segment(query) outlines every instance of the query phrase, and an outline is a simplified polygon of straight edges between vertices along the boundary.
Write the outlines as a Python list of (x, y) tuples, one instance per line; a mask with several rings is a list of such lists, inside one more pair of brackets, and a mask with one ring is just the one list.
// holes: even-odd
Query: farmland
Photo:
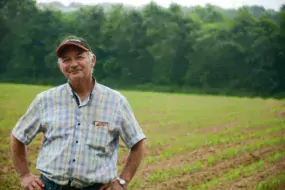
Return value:
[[(129, 189), (183, 189), (187, 190), (194, 189), (281, 189), (285, 188), (285, 100), (238, 97), (233, 97), (186, 94), (175, 94), (129, 91), (121, 91), (129, 100), (136, 117), (147, 136), (147, 151), (144, 160), (130, 185)], [(11, 130), (19, 118), (25, 111), (36, 94), (51, 87), (26, 85), (6, 84), (0, 84), (0, 143), (0, 185), (1, 189), (19, 189), (19, 182), (11, 162), (9, 147), (9, 137)], [(37, 154), (42, 136), (38, 135), (28, 148), (31, 171), (38, 174), (35, 168)], [(118, 169), (121, 170), (129, 151), (121, 144), (119, 152)]]

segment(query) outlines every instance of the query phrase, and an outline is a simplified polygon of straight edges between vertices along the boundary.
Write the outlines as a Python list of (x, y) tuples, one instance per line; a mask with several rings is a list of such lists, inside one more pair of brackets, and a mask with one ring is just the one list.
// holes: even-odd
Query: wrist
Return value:
[(126, 189), (126, 187), (128, 182), (123, 178), (119, 176), (117, 177), (116, 178), (117, 182), (124, 188), (122, 189)]
[(20, 179), (22, 179), (26, 177), (27, 176), (31, 175), (31, 173), (29, 172), (27, 173), (19, 173), (18, 175)]
[(131, 177), (127, 174), (123, 173), (118, 176), (118, 177), (126, 181), (126, 185), (127, 184), (131, 181)]

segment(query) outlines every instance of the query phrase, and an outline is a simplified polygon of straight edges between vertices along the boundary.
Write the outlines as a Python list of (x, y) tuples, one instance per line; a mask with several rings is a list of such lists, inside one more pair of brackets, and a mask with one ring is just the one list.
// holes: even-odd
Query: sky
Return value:
[[(285, 0), (151, 0), (162, 6), (167, 7), (173, 2), (184, 6), (188, 6), (199, 5), (203, 6), (208, 3), (213, 4), (219, 6), (223, 8), (237, 8), (244, 5), (261, 5), (265, 7), (266, 9), (270, 9), (279, 10), (282, 4), (285, 4)], [(152, 1), (150, 0), (37, 0), (38, 4), (40, 2), (47, 2), (58, 1), (65, 5), (69, 5), (72, 2), (77, 2), (83, 4), (94, 4), (106, 2), (111, 3), (121, 3), (129, 5), (140, 6), (146, 4), (147, 4)]]

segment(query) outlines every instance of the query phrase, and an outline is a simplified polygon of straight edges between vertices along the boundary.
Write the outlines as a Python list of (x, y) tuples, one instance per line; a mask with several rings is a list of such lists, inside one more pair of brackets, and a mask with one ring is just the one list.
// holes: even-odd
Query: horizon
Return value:
[(44, 3), (59, 2), (64, 5), (68, 6), (72, 3), (77, 3), (89, 5), (93, 5), (105, 3), (121, 3), (125, 5), (129, 5), (137, 7), (146, 5), (147, 4), (151, 2), (154, 2), (163, 7), (168, 7), (172, 3), (176, 3), (180, 5), (181, 6), (186, 6), (188, 7), (200, 5), (200, 6), (204, 6), (207, 4), (218, 6), (225, 9), (236, 9), (243, 6), (261, 6), (265, 8), (266, 9), (272, 9), (276, 11), (279, 11), (281, 6), (285, 4), (283, 0), (275, 0), (271, 1), (265, 0), (247, 0), (246, 2), (242, 0), (229, 0), (225, 1), (217, 0), (193, 0), (191, 1), (185, 0), (142, 0), (138, 1), (128, 0), (36, 0), (37, 3)]

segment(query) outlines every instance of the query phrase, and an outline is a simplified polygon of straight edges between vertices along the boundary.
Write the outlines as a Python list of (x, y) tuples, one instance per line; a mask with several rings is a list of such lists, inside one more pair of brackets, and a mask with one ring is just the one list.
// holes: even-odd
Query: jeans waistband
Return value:
[(70, 184), (66, 185), (60, 185), (56, 183), (51, 180), (48, 179), (48, 178), (41, 174), (40, 177), (40, 179), (44, 182), (45, 186), (44, 190), (98, 190), (105, 184), (100, 183), (96, 183), (86, 187), (79, 188), (71, 187)]

